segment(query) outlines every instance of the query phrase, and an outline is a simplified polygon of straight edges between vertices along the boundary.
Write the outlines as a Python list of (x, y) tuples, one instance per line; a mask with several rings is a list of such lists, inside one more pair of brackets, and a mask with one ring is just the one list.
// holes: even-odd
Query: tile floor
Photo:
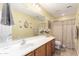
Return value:
[(71, 49), (65, 48), (66, 49), (56, 50), (54, 56), (77, 56), (76, 50), (75, 49)]

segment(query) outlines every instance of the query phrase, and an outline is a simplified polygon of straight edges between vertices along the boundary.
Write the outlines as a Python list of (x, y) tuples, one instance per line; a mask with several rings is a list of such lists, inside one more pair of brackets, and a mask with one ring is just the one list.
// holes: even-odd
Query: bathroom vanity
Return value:
[(55, 50), (55, 39), (52, 40), (39, 47), (33, 51), (25, 55), (28, 56), (52, 56), (54, 54)]
[[(35, 37), (25, 38), (25, 39), (21, 39), (12, 43), (6, 43), (4, 44), (5, 45), (5, 47), (2, 46), (3, 44), (2, 45), (0, 44), (0, 56), (50, 56), (53, 55), (55, 51), (55, 37), (49, 36), (48, 38), (47, 36), (41, 35), (40, 36), (35, 36)], [(1, 46), (2, 46), (2, 47)]]

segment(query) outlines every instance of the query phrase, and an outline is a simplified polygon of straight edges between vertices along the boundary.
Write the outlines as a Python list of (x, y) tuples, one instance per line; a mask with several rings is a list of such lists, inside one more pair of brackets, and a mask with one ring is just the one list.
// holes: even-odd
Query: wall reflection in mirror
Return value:
[[(32, 3), (27, 4), (21, 3), (22, 4), (12, 3), (0, 3), (0, 33), (3, 33), (1, 34), (0, 35), (0, 42), (6, 42), (10, 40), (16, 40), (29, 37), (41, 35), (43, 34), (40, 34), (40, 30), (42, 29), (43, 30), (47, 29), (45, 28), (46, 24), (45, 21), (45, 17), (39, 14), (40, 13), (33, 12), (35, 11), (30, 8), (31, 6), (32, 8), (33, 7), (34, 8), (31, 4)], [(31, 5), (30, 6), (29, 8), (28, 4), (29, 5)], [(42, 26), (43, 25), (45, 26)]]

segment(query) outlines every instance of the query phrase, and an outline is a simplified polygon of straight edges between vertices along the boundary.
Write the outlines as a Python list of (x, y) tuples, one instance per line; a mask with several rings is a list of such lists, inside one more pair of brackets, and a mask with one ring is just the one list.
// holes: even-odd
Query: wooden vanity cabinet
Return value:
[(52, 56), (55, 52), (55, 39), (53, 39), (53, 40), (48, 42), (46, 45), (46, 51), (47, 53), (46, 52), (47, 56)]
[(28, 54), (24, 56), (35, 56), (35, 52), (33, 51)]
[(55, 50), (55, 39), (54, 39), (50, 41), (36, 49), (25, 56), (50, 56), (54, 54)]
[(46, 46), (46, 53), (47, 51), (46, 55), (48, 56), (51, 56), (52, 54), (52, 42), (51, 41), (47, 43)]
[(55, 52), (55, 39), (53, 39), (52, 42), (52, 56)]
[(46, 56), (46, 52), (45, 48), (46, 50), (46, 45), (45, 44), (43, 45), (42, 46), (38, 48), (26, 55), (24, 56)]
[(46, 55), (46, 51), (45, 48), (46, 50), (45, 44), (44, 45), (35, 50), (35, 56), (45, 56)]

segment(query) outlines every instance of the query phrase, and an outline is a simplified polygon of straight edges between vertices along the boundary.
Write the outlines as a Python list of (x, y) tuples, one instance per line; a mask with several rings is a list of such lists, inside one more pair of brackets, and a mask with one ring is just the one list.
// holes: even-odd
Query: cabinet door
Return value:
[(46, 44), (47, 52), (47, 56), (51, 56), (52, 54), (52, 41), (51, 41)]
[(53, 39), (52, 42), (52, 54), (56, 53), (55, 52), (55, 39)]
[(46, 55), (45, 51), (46, 53), (45, 46), (44, 44), (43, 46), (42, 46), (35, 50), (35, 56), (45, 56)]
[(25, 56), (34, 56), (34, 52), (35, 51), (31, 52)]

